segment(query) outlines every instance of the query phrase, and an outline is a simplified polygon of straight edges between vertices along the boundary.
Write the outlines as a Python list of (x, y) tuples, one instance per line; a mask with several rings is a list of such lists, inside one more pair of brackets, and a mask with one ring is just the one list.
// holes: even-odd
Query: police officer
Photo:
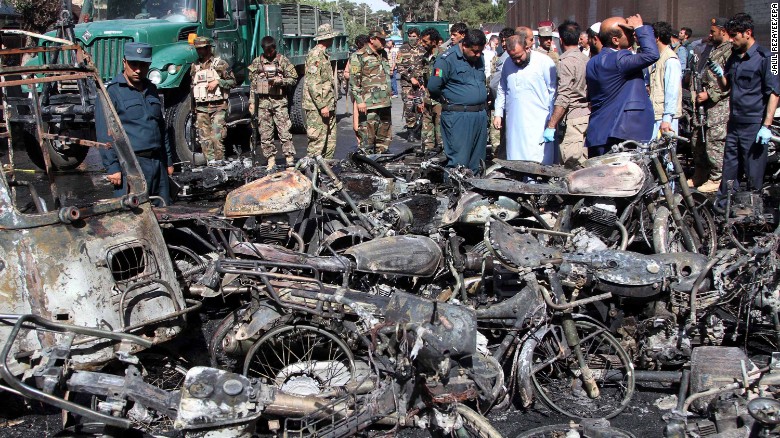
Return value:
[(771, 136), (770, 128), (780, 97), (780, 84), (777, 76), (771, 72), (771, 52), (757, 44), (754, 38), (754, 24), (749, 14), (738, 13), (726, 25), (726, 30), (732, 41), (732, 54), (726, 64), (725, 69), (710, 59), (707, 66), (718, 78), (721, 89), (731, 91), (730, 112), (724, 151), (722, 179), (719, 194), (722, 198), (727, 193), (727, 181), (734, 181), (734, 188), (738, 187), (738, 178), (742, 172), (747, 178), (747, 189), (759, 192), (762, 188), (767, 159), (767, 145)]
[(349, 82), (352, 95), (357, 104), (359, 115), (359, 128), (361, 139), (361, 147), (369, 152), (384, 153), (389, 148), (391, 137), (391, 74), (386, 52), (384, 48), (386, 35), (383, 29), (376, 29), (369, 34), (369, 42), (364, 47), (353, 54), (350, 59), (350, 77)]
[(336, 138), (335, 107), (336, 103), (333, 73), (327, 49), (333, 44), (334, 38), (340, 35), (328, 22), (319, 26), (314, 41), (318, 42), (308, 53), (305, 65), (304, 88), (302, 106), (305, 112), (308, 143), (307, 156), (314, 157), (320, 155), (326, 158), (332, 158), (335, 152)]
[(212, 55), (212, 41), (207, 37), (200, 36), (194, 39), (193, 44), (198, 54), (198, 61), (193, 64), (190, 70), (195, 104), (195, 124), (201, 149), (209, 162), (224, 159), (224, 139), (227, 133), (225, 121), (229, 92), (236, 82), (233, 74), (227, 62)]
[(484, 61), (482, 55), (486, 40), (484, 33), (478, 30), (469, 30), (458, 46), (457, 44), (435, 60), (433, 75), (428, 82), (428, 89), (432, 98), (442, 101), (441, 129), (445, 154), (448, 159), (447, 167), (454, 167), (460, 165), (466, 166), (476, 173), (479, 169), (480, 160), (484, 160), (487, 140), (487, 116), (486, 107), (487, 93)]
[[(293, 166), (295, 162), (295, 150), (290, 132), (291, 124), (288, 111), (288, 103), (286, 87), (296, 84), (298, 76), (292, 63), (283, 55), (277, 52), (274, 37), (266, 36), (260, 41), (264, 53), (255, 59), (248, 68), (251, 86), (250, 112), (258, 117), (260, 140), (262, 151), (267, 160), (267, 170), (271, 171), (275, 166), (275, 158), (277, 150), (274, 144), (274, 124), (278, 132), (287, 166)], [(258, 104), (257, 113), (254, 107), (256, 101)]]
[(420, 35), (420, 30), (416, 27), (410, 27), (407, 31), (408, 41), (399, 48), (396, 64), (401, 77), (401, 94), (404, 105), (404, 114), (405, 126), (407, 130), (407, 140), (413, 142), (418, 140), (414, 131), (417, 119), (417, 110), (414, 104), (415, 97), (422, 96), (421, 88), (424, 86), (421, 82), (425, 63), (424, 57), (426, 49), (419, 41)]
[[(167, 205), (170, 201), (168, 175), (173, 173), (173, 162), (157, 87), (147, 79), (150, 64), (152, 60), (152, 46), (145, 43), (126, 43), (124, 48), (123, 71), (105, 85), (110, 100), (123, 126), (146, 181), (147, 191), (150, 196), (159, 196)], [(121, 172), (118, 156), (113, 149), (100, 149), (102, 161), (106, 169), (108, 181), (116, 187), (115, 196), (119, 197), (127, 193), (127, 184)], [(95, 111), (97, 142), (113, 143), (113, 133), (109, 133), (104, 115), (106, 110), (98, 98)]]

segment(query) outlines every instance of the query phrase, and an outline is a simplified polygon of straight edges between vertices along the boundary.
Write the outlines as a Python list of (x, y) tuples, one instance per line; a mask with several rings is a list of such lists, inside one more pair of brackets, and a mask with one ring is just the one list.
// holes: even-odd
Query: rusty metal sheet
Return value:
[(387, 237), (376, 239), (356, 245), (343, 253), (354, 258), (359, 271), (386, 274), (396, 274), (429, 277), (435, 273), (442, 259), (442, 250), (433, 240), (424, 236), (405, 235)]
[(312, 182), (297, 170), (287, 170), (275, 173), (245, 185), (234, 190), (227, 195), (223, 214), (228, 217), (235, 217), (284, 213), (306, 208), (311, 201), (312, 187)]
[(635, 195), (643, 186), (645, 179), (645, 174), (641, 167), (632, 162), (622, 161), (617, 161), (607, 164), (589, 167), (575, 171), (566, 176), (564, 180), (570, 194), (577, 195), (608, 197), (626, 197)]
[(556, 182), (545, 184), (530, 184), (510, 179), (488, 178), (472, 178), (467, 182), (477, 189), (487, 191), (500, 193), (521, 195), (532, 194), (548, 194), (552, 195), (557, 194), (564, 195), (569, 193), (567, 188), (561, 182)]
[(543, 176), (562, 178), (572, 171), (562, 166), (546, 165), (531, 161), (519, 160), (510, 160), (494, 159), (493, 162), (509, 170), (517, 172)]

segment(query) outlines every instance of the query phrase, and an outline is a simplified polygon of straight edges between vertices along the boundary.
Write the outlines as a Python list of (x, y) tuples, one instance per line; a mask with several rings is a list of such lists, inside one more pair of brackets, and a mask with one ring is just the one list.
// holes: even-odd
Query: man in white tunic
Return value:
[(555, 64), (547, 55), (532, 52), (532, 44), (528, 44), (524, 29), (518, 29), (518, 34), (507, 39), (507, 51), (512, 62), (505, 62), (502, 68), (502, 74), (495, 103), (495, 114), (505, 114), (505, 121), (499, 116), (494, 117), (493, 124), (498, 130), (505, 123), (507, 146), (507, 159), (512, 160), (526, 160), (546, 164), (555, 164), (555, 141), (545, 141), (544, 133), (547, 122), (553, 111), (557, 80)]

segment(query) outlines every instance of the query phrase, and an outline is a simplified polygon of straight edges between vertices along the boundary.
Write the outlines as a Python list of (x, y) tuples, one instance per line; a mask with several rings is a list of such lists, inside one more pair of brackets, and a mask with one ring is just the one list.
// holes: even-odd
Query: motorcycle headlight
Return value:
[(167, 73), (170, 75), (175, 75), (181, 69), (181, 65), (171, 64), (167, 66)]
[(148, 78), (153, 84), (157, 85), (161, 83), (162, 81), (162, 73), (158, 70), (154, 69), (156, 70), (151, 70), (148, 74)]

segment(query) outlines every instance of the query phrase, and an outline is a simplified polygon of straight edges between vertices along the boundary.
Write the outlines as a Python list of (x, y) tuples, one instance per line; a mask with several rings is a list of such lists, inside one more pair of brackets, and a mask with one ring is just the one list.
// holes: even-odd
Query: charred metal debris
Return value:
[[(101, 144), (90, 138), (90, 120), (79, 116), (84, 93), (107, 102), (104, 86), (78, 45), (34, 49), (57, 52), (62, 62), (38, 67), (0, 67), (3, 110), (0, 192), (0, 332), (5, 340), (0, 357), (1, 390), (64, 409), (66, 431), (122, 435), (127, 429), (192, 436), (251, 436), (256, 433), (296, 436), (338, 437), (370, 433), (391, 434), (403, 427), (427, 428), (435, 434), (501, 436), (484, 415), (516, 405), (531, 409), (542, 403), (578, 422), (524, 432), (524, 436), (633, 436), (608, 424), (632, 402), (637, 381), (668, 382), (679, 386), (678, 404), (667, 416), (666, 436), (729, 436), (736, 431), (752, 436), (776, 435), (780, 409), (777, 397), (780, 341), (777, 190), (769, 183), (765, 193), (733, 193), (719, 205), (688, 187), (676, 150), (677, 138), (665, 138), (649, 144), (624, 143), (576, 171), (524, 162), (497, 160), (478, 178), (466, 170), (443, 168), (440, 159), (407, 152), (393, 156), (353, 155), (346, 160), (303, 159), (293, 168), (269, 174), (239, 160), (186, 170), (176, 176), (181, 199), (224, 193), (218, 209), (182, 205), (152, 208), (133, 152), (113, 110), (105, 117), (116, 142)], [(206, 362), (182, 361), (164, 350), (204, 308), (224, 310), (207, 343)], [(107, 182), (77, 164), (90, 148), (115, 148), (128, 183), (128, 195), (115, 199)]]

